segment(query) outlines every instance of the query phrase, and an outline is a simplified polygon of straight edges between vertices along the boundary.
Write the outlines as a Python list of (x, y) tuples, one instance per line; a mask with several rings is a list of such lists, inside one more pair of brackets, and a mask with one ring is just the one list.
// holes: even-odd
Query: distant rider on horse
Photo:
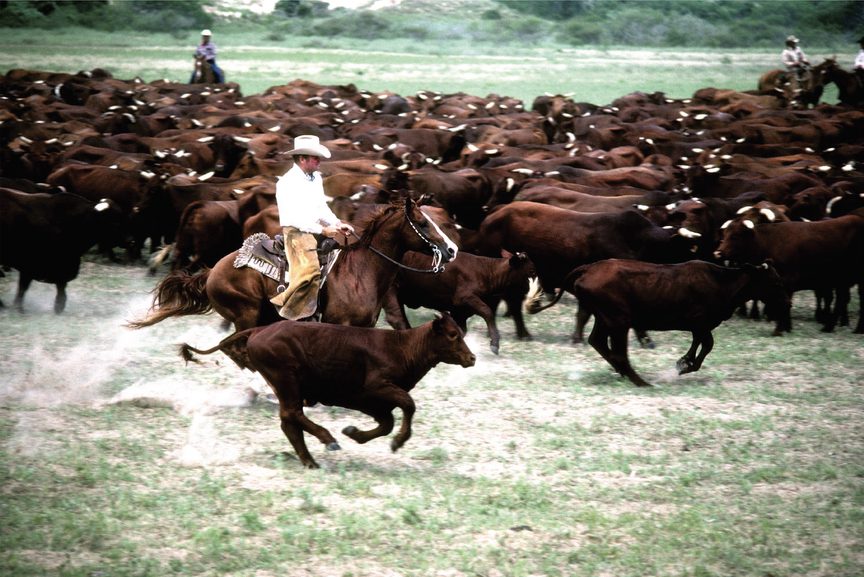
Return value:
[(810, 63), (803, 51), (798, 45), (799, 41), (794, 35), (789, 35), (786, 40), (786, 46), (780, 55), (789, 75), (789, 81), (793, 83), (793, 89), (797, 92), (807, 87), (807, 79), (809, 75)]
[(858, 41), (860, 49), (854, 62), (853, 69), (863, 91), (864, 89), (864, 35)]
[[(217, 49), (215, 44), (211, 40), (211, 32), (208, 28), (201, 31), (201, 42), (196, 48), (194, 55), (196, 57), (203, 56), (210, 65), (214, 75), (216, 83), (224, 83), (224, 74), (220, 67), (217, 65), (216, 60)], [(195, 81), (195, 71), (190, 78), (190, 84)]]
[(334, 239), (340, 233), (345, 235), (355, 232), (351, 225), (340, 220), (329, 208), (323, 187), (322, 176), (318, 169), (321, 158), (329, 158), (332, 153), (313, 135), (299, 135), (294, 140), (294, 148), (286, 153), (293, 157), (294, 164), (278, 181), (276, 187), (276, 198), (288, 266), (289, 284), (285, 290), (271, 299), (271, 303), (280, 308), (279, 313), (284, 319), (303, 320), (315, 314), (321, 275), (316, 235)]

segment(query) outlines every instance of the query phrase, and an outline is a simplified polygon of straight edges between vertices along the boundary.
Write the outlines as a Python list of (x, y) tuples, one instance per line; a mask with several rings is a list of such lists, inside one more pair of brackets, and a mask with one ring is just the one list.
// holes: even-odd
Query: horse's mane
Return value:
[(393, 212), (403, 209), (405, 205), (405, 199), (397, 199), (386, 205), (380, 205), (359, 218), (355, 223), (357, 227), (363, 230), (362, 236), (355, 242), (348, 245), (344, 250), (353, 250), (362, 247), (366, 247), (370, 246), (371, 240), (380, 228), (382, 224)]

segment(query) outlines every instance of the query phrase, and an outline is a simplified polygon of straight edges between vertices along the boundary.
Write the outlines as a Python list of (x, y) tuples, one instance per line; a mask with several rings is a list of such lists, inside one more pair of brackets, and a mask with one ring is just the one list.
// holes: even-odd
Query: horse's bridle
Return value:
[[(412, 219), (409, 212), (409, 208), (410, 202), (406, 201), (404, 207), (405, 218), (413, 230), (426, 244), (430, 246), (433, 254), (433, 260), (431, 269), (419, 269), (404, 264), (388, 256), (371, 245), (371, 238), (369, 243), (368, 248), (374, 253), (402, 269), (419, 273), (436, 273), (443, 272), (445, 267), (442, 263), (443, 259), (443, 255), (437, 245), (431, 241), (427, 235), (423, 233)], [(352, 230), (352, 233), (359, 241), (360, 237)]]

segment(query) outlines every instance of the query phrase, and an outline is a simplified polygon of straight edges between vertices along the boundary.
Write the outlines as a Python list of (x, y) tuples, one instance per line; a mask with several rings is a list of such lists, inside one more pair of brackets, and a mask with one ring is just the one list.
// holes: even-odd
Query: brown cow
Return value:
[[(414, 308), (422, 307), (450, 312), (464, 331), (467, 319), (476, 314), (484, 319), (489, 334), (491, 351), (495, 354), (499, 353), (500, 336), (495, 319), (497, 306), (501, 300), (505, 301), (516, 326), (517, 338), (530, 340), (531, 336), (525, 326), (522, 311), (522, 302), (528, 292), (530, 278), (535, 275), (533, 264), (523, 253), (497, 258), (478, 256), (462, 251), (455, 260), (447, 264), (443, 272), (433, 275), (402, 270), (397, 280), (396, 289), (388, 295), (389, 302), (385, 307), (388, 322), (396, 329), (410, 328), (403, 306)], [(428, 257), (416, 252), (408, 252), (402, 259), (403, 265), (421, 268), (428, 262)]]
[(609, 259), (578, 268), (574, 273), (572, 290), (585, 310), (594, 315), (596, 320), (588, 341), (616, 371), (638, 386), (651, 386), (632, 369), (627, 353), (628, 329), (649, 330), (676, 330), (692, 332), (692, 345), (676, 364), (679, 374), (697, 371), (714, 344), (712, 332), (720, 323), (730, 318), (735, 309), (747, 300), (757, 298), (768, 301), (780, 308), (787, 302), (778, 273), (767, 264), (763, 267), (725, 268), (703, 261), (696, 261), (667, 265), (628, 260)]
[(390, 433), (394, 427), (393, 408), (401, 408), (403, 415), (400, 429), (390, 444), (395, 453), (412, 435), (411, 425), (416, 406), (409, 393), (431, 369), (441, 362), (466, 367), (474, 366), (476, 358), (464, 342), (464, 333), (450, 316), (446, 314), (417, 328), (396, 331), (325, 324), (285, 321), (232, 334), (210, 350), (198, 350), (186, 344), (181, 345), (181, 353), (187, 361), (192, 359), (191, 352), (207, 355), (220, 349), (241, 367), (260, 372), (279, 399), (281, 427), (305, 468), (319, 468), (305, 445), (303, 431), (313, 434), (331, 451), (341, 448), (328, 430), (313, 422), (304, 414), (303, 407), (321, 403), (360, 411), (374, 418), (378, 426), (369, 430), (360, 430), (351, 425), (341, 432), (361, 444)]
[[(723, 230), (723, 237), (715, 254), (717, 258), (735, 262), (754, 263), (771, 259), (782, 277), (790, 297), (796, 291), (807, 289), (819, 290), (822, 295), (834, 289), (837, 295), (837, 309), (824, 317), (822, 331), (829, 332), (833, 330), (840, 315), (842, 324), (844, 311), (849, 299), (850, 286), (858, 285), (859, 301), (864, 302), (864, 217), (854, 214), (845, 216), (814, 222), (789, 221), (755, 225), (751, 220), (732, 221)], [(777, 318), (775, 334), (791, 331), (791, 318), (787, 314)], [(861, 311), (855, 333), (864, 333), (864, 311)]]

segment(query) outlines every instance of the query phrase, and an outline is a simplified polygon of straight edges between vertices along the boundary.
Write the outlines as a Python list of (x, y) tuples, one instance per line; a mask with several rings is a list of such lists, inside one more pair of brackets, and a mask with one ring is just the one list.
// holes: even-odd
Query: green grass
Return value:
[[(199, 389), (212, 396), (244, 386), (245, 378), (226, 359), (214, 356), (201, 365), (183, 366), (173, 343), (213, 344), (222, 333), (216, 318), (177, 319), (137, 332), (122, 328), (123, 319), (146, 306), (146, 292), (154, 281), (143, 270), (87, 259), (80, 278), (70, 284), (67, 315), (51, 314), (52, 287), (35, 283), (27, 297), (28, 314), (0, 311), (0, 345), (11, 354), (2, 361), (0, 417), (0, 572), (9, 576), (320, 575), (456, 575), (643, 576), (858, 575), (862, 564), (864, 450), (860, 403), (861, 337), (844, 328), (825, 336), (811, 320), (812, 296), (796, 295), (793, 334), (773, 339), (768, 323), (733, 318), (715, 331), (717, 344), (700, 372), (678, 377), (673, 364), (690, 342), (686, 333), (655, 333), (656, 350), (631, 349), (634, 367), (657, 387), (641, 390), (618, 378), (589, 347), (568, 344), (574, 313), (572, 299), (527, 320), (535, 340), (519, 344), (509, 319), (501, 319), (501, 356), (490, 354), (481, 321), (471, 320), (468, 339), (479, 360), (473, 369), (439, 366), (416, 388), (415, 436), (395, 455), (383, 439), (361, 446), (344, 439), (342, 452), (327, 452), (311, 438), (308, 445), (324, 469), (304, 471), (279, 430), (274, 408), (266, 403), (204, 410), (201, 401), (104, 404), (127, 387), (150, 383), (168, 400)], [(311, 417), (333, 431), (368, 420), (348, 410), (314, 408)], [(0, 280), (0, 299), (11, 300), (15, 273)], [(415, 323), (430, 318), (430, 311), (412, 311)]]
[[(575, 100), (604, 105), (627, 93), (663, 91), (670, 97), (685, 98), (706, 86), (746, 90), (755, 89), (760, 74), (779, 65), (779, 50), (657, 49), (636, 49), (625, 47), (593, 47), (573, 48), (547, 44), (488, 45), (460, 41), (427, 43), (402, 39), (365, 41), (342, 38), (300, 38), (291, 36), (275, 41), (255, 33), (226, 31), (214, 39), (220, 51), (219, 61), (229, 81), (238, 82), (245, 95), (256, 94), (299, 78), (325, 84), (355, 84), (358, 88), (409, 95), (425, 89), (447, 93), (463, 92), (483, 96), (492, 93), (520, 98), (529, 106), (536, 96), (547, 93), (572, 94)], [(0, 40), (0, 71), (18, 68), (73, 72), (103, 67), (119, 78), (139, 77), (147, 81), (165, 78), (185, 82), (191, 71), (191, 55), (198, 38), (179, 39), (169, 34), (104, 33), (75, 29), (52, 31), (5, 29)], [(809, 48), (808, 53), (813, 63), (836, 53), (841, 63), (851, 64), (855, 54), (852, 46), (847, 54), (827, 49)], [(836, 100), (836, 89), (830, 85), (824, 97), (826, 101)]]
[[(138, 332), (123, 328), (124, 321), (144, 312), (154, 280), (140, 267), (106, 264), (90, 254), (70, 286), (67, 310), (60, 318), (52, 313), (53, 286), (34, 283), (27, 295), (25, 315), (0, 308), (0, 574), (12, 577), (217, 575), (268, 577), (272, 575), (377, 577), (454, 575), (557, 576), (858, 576), (864, 563), (864, 434), (861, 416), (862, 338), (844, 327), (826, 336), (812, 320), (813, 298), (806, 292), (795, 297), (793, 334), (774, 339), (769, 323), (733, 318), (715, 331), (716, 346), (699, 372), (678, 377), (673, 366), (689, 345), (689, 334), (654, 333), (657, 349), (630, 348), (633, 365), (656, 388), (638, 389), (616, 376), (592, 349), (569, 343), (575, 317), (572, 297), (527, 321), (535, 340), (516, 342), (512, 321), (501, 319), (501, 356), (490, 354), (482, 322), (471, 320), (468, 338), (479, 362), (473, 369), (439, 366), (413, 392), (418, 407), (413, 438), (395, 455), (383, 438), (362, 446), (341, 438), (342, 452), (327, 452), (311, 438), (306, 440), (323, 470), (304, 471), (281, 432), (273, 405), (217, 403), (255, 381), (218, 354), (186, 367), (174, 347), (180, 342), (211, 346), (224, 334), (216, 317), (174, 319)], [(778, 56), (770, 52), (595, 49), (470, 46), (457, 41), (443, 46), (415, 46), (404, 42), (289, 39), (280, 43), (238, 33), (219, 36), (223, 67), (248, 95), (299, 77), (324, 84), (353, 82), (360, 88), (409, 94), (421, 89), (514, 95), (529, 102), (543, 92), (573, 93), (573, 99), (605, 103), (629, 92), (662, 90), (681, 98), (706, 85), (747, 89)], [(14, 30), (0, 34), (0, 67), (74, 72), (102, 65), (119, 77), (186, 79), (192, 43), (168, 36), (102, 35), (82, 31), (38, 32)], [(310, 408), (312, 418), (336, 433), (349, 424), (365, 425), (369, 419), (349, 410)], [(0, 277), (0, 299), (11, 304), (18, 275)], [(108, 402), (130, 389), (140, 391), (132, 401)], [(409, 313), (415, 323), (432, 317), (423, 310)]]

